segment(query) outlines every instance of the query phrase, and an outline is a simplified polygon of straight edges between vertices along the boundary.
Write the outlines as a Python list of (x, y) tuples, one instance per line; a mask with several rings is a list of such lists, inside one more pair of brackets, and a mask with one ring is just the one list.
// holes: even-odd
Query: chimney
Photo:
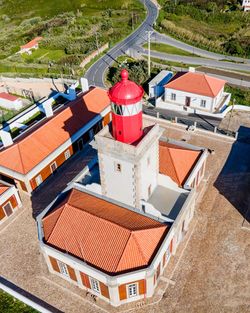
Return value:
[(52, 103), (54, 102), (54, 98), (52, 98), (54, 97), (50, 98), (44, 102), (42, 104), (43, 110), (47, 118), (53, 116), (53, 114)]
[(86, 78), (81, 77), (80, 79), (82, 90), (83, 93), (89, 90), (89, 86), (88, 81)]
[(189, 67), (189, 72), (195, 73), (193, 72), (195, 72), (195, 68), (193, 67)]
[(2, 129), (1, 131), (0, 129), (0, 136), (4, 147), (7, 147), (13, 144), (13, 140), (11, 134), (7, 131)]

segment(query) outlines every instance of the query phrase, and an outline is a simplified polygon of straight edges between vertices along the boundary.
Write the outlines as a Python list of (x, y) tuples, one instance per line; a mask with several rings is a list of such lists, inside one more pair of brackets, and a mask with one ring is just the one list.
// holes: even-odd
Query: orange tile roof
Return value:
[(29, 49), (33, 47), (40, 41), (44, 38), (42, 37), (37, 37), (35, 38), (26, 44), (22, 46), (21, 45), (21, 49)]
[(97, 115), (99, 114), (109, 105), (110, 101), (105, 90), (97, 88), (94, 88), (86, 94), (73, 101), (54, 116), (42, 123), (19, 139), (18, 141), (11, 146), (6, 148), (0, 152), (0, 165), (19, 173), (26, 174), (59, 147), (88, 122)]
[(0, 98), (5, 99), (11, 101), (15, 101), (15, 100), (19, 99), (19, 98), (15, 96), (5, 92), (1, 92), (0, 94)]
[(0, 184), (0, 195), (2, 195), (5, 191), (9, 189), (10, 187), (3, 184)]
[(185, 148), (162, 141), (159, 141), (159, 171), (160, 173), (170, 177), (172, 180), (178, 184), (178, 186), (182, 186), (199, 158), (202, 152), (201, 151), (193, 150)]
[(43, 225), (45, 241), (49, 244), (73, 255), (83, 260), (89, 264), (105, 272), (112, 274), (148, 266), (165, 236), (168, 230), (168, 226), (150, 218), (116, 205), (105, 200), (75, 189), (72, 189), (65, 200), (43, 218)]
[(227, 81), (223, 80), (209, 76), (205, 74), (199, 73), (188, 72), (184, 73), (177, 73), (174, 78), (170, 80), (170, 82), (165, 85), (165, 88), (169, 88), (182, 91), (210, 97), (216, 97), (224, 86), (226, 82)]

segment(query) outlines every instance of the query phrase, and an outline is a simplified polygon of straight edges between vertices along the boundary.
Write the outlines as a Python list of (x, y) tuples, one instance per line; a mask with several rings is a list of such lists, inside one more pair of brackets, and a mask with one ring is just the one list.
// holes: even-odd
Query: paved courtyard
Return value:
[[(172, 138), (180, 139), (199, 146), (204, 146), (215, 151), (208, 158), (206, 180), (201, 188), (201, 194), (198, 200), (198, 207), (187, 236), (181, 244), (176, 256), (172, 258), (169, 266), (166, 270), (155, 295), (152, 299), (114, 309), (99, 299), (96, 304), (84, 291), (55, 276), (49, 274), (38, 245), (36, 225), (34, 217), (49, 204), (52, 200), (66, 185), (88, 162), (96, 153), (90, 149), (74, 157), (66, 164), (34, 194), (31, 200), (23, 194), (23, 208), (7, 224), (0, 226), (0, 275), (64, 312), (120, 312), (124, 311), (137, 312), (169, 312), (173, 313), (188, 312), (202, 313), (207, 312), (250, 312), (250, 269), (249, 265), (250, 253), (250, 232), (249, 223), (242, 218), (247, 215), (247, 209), (249, 201), (250, 145), (246, 139), (250, 136), (250, 119), (245, 119), (243, 128), (244, 140), (234, 143), (204, 132), (189, 132), (174, 125), (168, 126), (164, 134)], [(238, 117), (232, 119), (232, 125), (236, 126)]]

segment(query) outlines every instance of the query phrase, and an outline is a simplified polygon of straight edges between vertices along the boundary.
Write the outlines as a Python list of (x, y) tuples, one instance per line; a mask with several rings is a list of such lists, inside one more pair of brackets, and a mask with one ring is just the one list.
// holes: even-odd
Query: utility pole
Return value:
[(151, 35), (155, 32), (153, 31), (146, 31), (146, 32), (148, 35), (148, 75), (150, 78), (151, 70), (151, 64), (150, 66), (151, 60), (151, 52), (150, 43)]
[(96, 31), (95, 33), (96, 43), (96, 47), (98, 51), (98, 56), (100, 53), (99, 48), (98, 35), (97, 37), (98, 33)]

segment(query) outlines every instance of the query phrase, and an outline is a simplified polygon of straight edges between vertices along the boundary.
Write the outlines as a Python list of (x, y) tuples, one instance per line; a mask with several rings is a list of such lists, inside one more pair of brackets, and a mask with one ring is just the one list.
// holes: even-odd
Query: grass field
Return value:
[[(171, 54), (183, 56), (197, 56), (193, 54), (183, 50), (177, 48), (166, 44), (158, 43), (151, 43), (151, 49), (155, 51)], [(143, 47), (147, 49), (148, 45), (146, 44), (145, 43)]]
[[(101, 0), (97, 1), (87, 0), (67, 0), (63, 1), (59, 0), (43, 0), (37, 1), (25, 0), (21, 0), (17, 2), (12, 0), (1, 1), (0, 10), (0, 60), (2, 60), (0, 67), (0, 73), (15, 73), (29, 74), (48, 76), (52, 73), (65, 75), (69, 73), (74, 72), (76, 76), (79, 70), (78, 66), (83, 59), (92, 52), (98, 49), (97, 47), (107, 43), (111, 46), (126, 36), (136, 27), (141, 23), (145, 16), (145, 11), (142, 4), (137, 0)], [(20, 46), (37, 36), (42, 36), (43, 40), (39, 45), (39, 49), (33, 52), (32, 55), (25, 55), (15, 54), (19, 51)], [(10, 70), (12, 66), (14, 70)]]
[(0, 312), (3, 313), (37, 313), (37, 311), (31, 308), (25, 304), (6, 293), (0, 290)]
[(174, 1), (160, 0), (162, 7), (158, 20), (158, 29), (181, 40), (202, 48), (209, 50), (232, 55), (237, 55), (250, 58), (250, 15), (242, 12), (241, 1), (231, 1), (217, 0), (213, 1), (197, 0), (179, 0), (178, 5), (174, 5)]

